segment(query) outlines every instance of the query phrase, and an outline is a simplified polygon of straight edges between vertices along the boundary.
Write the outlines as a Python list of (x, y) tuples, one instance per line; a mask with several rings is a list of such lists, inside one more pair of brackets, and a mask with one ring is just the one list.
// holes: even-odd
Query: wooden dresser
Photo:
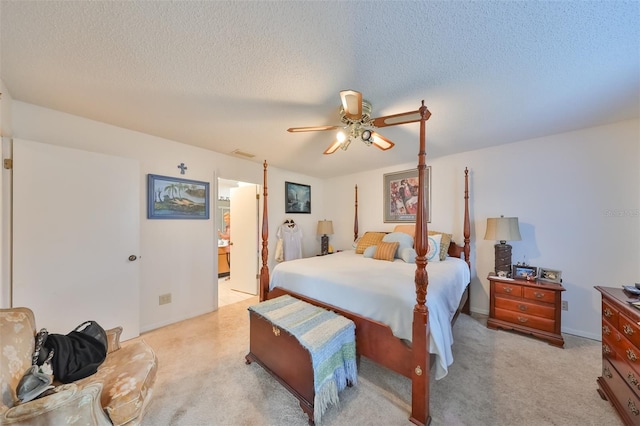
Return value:
[(626, 293), (622, 288), (594, 287), (602, 294), (602, 376), (597, 378), (598, 391), (603, 399), (609, 400), (626, 425), (640, 425), (640, 325), (640, 311), (629, 304), (627, 300), (639, 300), (636, 296)]
[(539, 281), (530, 281), (515, 279), (507, 279), (489, 275), (490, 287), (490, 313), (486, 326), (492, 329), (501, 328), (507, 330), (513, 330), (529, 334), (547, 341), (549, 344), (564, 348), (564, 340), (561, 333), (561, 295), (564, 290), (563, 285)]

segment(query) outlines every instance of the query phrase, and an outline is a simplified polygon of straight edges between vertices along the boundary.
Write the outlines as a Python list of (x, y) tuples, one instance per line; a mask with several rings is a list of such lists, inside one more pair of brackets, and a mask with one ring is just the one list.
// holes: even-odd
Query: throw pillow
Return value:
[(403, 262), (410, 263), (415, 263), (415, 261), (417, 254), (414, 248), (406, 248), (406, 247), (398, 251), (400, 252), (400, 258), (405, 261)]
[(386, 242), (381, 241), (377, 245), (373, 258), (377, 260), (382, 260), (393, 261), (399, 244), (398, 242)]
[(448, 254), (449, 247), (451, 243), (453, 235), (437, 231), (428, 231), (428, 235), (433, 236), (431, 235), (436, 235), (440, 234), (441, 236), (440, 253), (440, 257), (439, 255), (440, 260), (445, 260)]
[(368, 247), (376, 244), (381, 241), (386, 233), (382, 232), (366, 232), (363, 236), (358, 242), (356, 249), (356, 254), (363, 254), (364, 250)]
[(436, 235), (428, 236), (428, 250), (426, 256), (428, 262), (440, 262), (440, 250), (442, 234), (438, 234)]
[(412, 248), (414, 242), (413, 237), (405, 233), (399, 232), (393, 232), (385, 235), (382, 239), (383, 242), (397, 242), (399, 243), (397, 251), (395, 257), (400, 259), (401, 258), (400, 254), (404, 248)]
[(373, 245), (366, 248), (363, 253), (363, 257), (368, 258), (372, 258), (377, 248), (377, 245)]

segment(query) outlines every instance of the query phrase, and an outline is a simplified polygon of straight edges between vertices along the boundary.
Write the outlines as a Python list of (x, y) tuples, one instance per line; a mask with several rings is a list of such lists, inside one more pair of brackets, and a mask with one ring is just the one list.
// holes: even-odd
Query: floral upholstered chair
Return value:
[(152, 387), (155, 381), (157, 369), (157, 358), (152, 349), (142, 339), (135, 339), (120, 345), (119, 338), (123, 328), (119, 327), (107, 331), (109, 345), (107, 357), (96, 373), (79, 381), (69, 384), (58, 384), (51, 393), (29, 402), (21, 403), (16, 394), (16, 389), (21, 378), (31, 365), (35, 342), (36, 326), (33, 312), (27, 308), (0, 309), (0, 425), (136, 425), (140, 423), (152, 394)]

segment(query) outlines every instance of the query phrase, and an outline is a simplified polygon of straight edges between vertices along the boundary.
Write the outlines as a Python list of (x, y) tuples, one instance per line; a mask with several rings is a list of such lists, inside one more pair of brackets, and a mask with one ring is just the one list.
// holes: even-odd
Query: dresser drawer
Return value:
[(509, 283), (495, 282), (494, 286), (494, 290), (497, 295), (508, 295), (516, 297), (522, 297), (523, 291), (523, 287), (522, 286)]
[(523, 289), (524, 294), (524, 298), (536, 301), (549, 303), (554, 304), (556, 296), (556, 291), (540, 288), (535, 288), (527, 287)]
[(618, 314), (619, 316), (618, 310), (608, 303), (603, 298), (602, 305), (602, 317), (615, 327), (617, 328), (618, 324)]
[(618, 315), (618, 329), (622, 334), (625, 337), (630, 341), (637, 347), (640, 347), (640, 326), (638, 326), (637, 322), (632, 319), (628, 316), (621, 312)]
[(495, 307), (497, 308), (514, 311), (520, 313), (545, 318), (552, 320), (555, 318), (555, 307), (526, 301), (528, 299), (515, 300), (496, 296), (495, 301)]
[(603, 360), (603, 364), (602, 377), (613, 393), (621, 409), (620, 415), (625, 419), (625, 424), (640, 425), (640, 400), (636, 394), (627, 384), (625, 380), (611, 364), (607, 360)]
[[(555, 332), (555, 321), (548, 319), (527, 314), (510, 310), (502, 309), (495, 307), (495, 319), (501, 320), (516, 324), (521, 326), (533, 328), (551, 333)], [(496, 302), (499, 300), (496, 297)]]

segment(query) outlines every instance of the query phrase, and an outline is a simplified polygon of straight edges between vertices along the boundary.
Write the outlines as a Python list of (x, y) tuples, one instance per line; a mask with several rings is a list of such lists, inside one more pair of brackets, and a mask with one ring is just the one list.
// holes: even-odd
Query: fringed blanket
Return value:
[(314, 373), (314, 421), (319, 424), (323, 413), (330, 404), (338, 404), (339, 400), (338, 393), (346, 387), (348, 382), (355, 385), (357, 381), (357, 375), (355, 341), (355, 324), (350, 320), (327, 310), (315, 306), (287, 295), (286, 295), (249, 307), (249, 309), (262, 316), (275, 325), (293, 335), (310, 354)]

